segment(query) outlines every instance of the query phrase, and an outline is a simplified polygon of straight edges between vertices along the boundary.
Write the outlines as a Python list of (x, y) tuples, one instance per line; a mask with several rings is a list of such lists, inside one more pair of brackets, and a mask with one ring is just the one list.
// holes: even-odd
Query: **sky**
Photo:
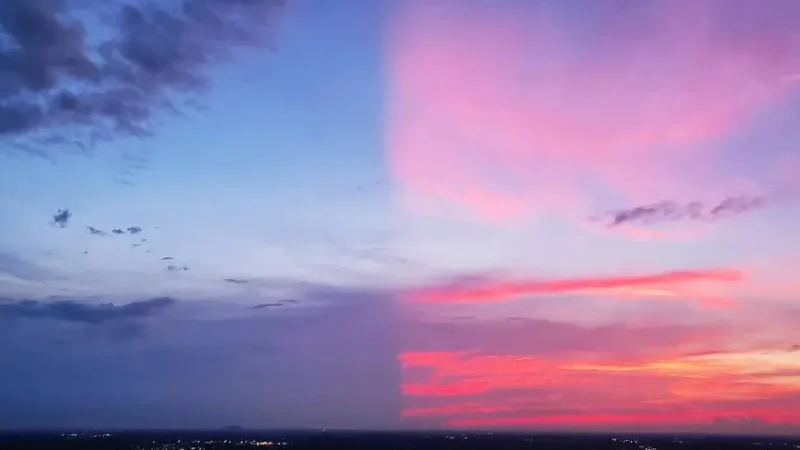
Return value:
[(0, 429), (131, 428), (200, 428), (495, 429), (800, 434), (800, 287), (793, 269), (800, 266), (800, 3), (792, 0), (617, 0), (358, 0), (162, 1), (6, 0), (0, 6), (0, 400)]

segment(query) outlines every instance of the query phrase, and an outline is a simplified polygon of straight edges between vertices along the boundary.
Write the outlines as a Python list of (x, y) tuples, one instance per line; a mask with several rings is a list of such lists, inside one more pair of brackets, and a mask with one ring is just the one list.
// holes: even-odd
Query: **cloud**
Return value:
[(708, 207), (702, 202), (697, 201), (686, 204), (680, 204), (671, 201), (667, 201), (621, 210), (611, 211), (606, 214), (611, 219), (607, 226), (612, 227), (634, 222), (648, 224), (666, 221), (691, 220), (712, 220), (731, 217), (747, 212), (764, 208), (772, 204), (775, 197), (766, 195), (750, 196), (741, 195), (726, 198), (715, 205)]
[(90, 234), (95, 235), (104, 235), (107, 234), (103, 231), (99, 229), (95, 228), (91, 226), (87, 226), (86, 228), (89, 232)]
[[(210, 84), (207, 74), (208, 68), (231, 56), (232, 48), (267, 45), (273, 12), (283, 6), (283, 0), (244, 1), (184, 0), (174, 9), (143, 2), (93, 6), (91, 10), (70, 9), (74, 2), (29, 0), (12, 0), (1, 3), (0, 15), (6, 19), (0, 25), (10, 44), (0, 52), (0, 61), (5, 68), (0, 110), (0, 134), (9, 137), (33, 137), (38, 146), (66, 144), (85, 150), (99, 140), (122, 136), (150, 136), (153, 132), (152, 119), (157, 112), (175, 110), (174, 99), (187, 95), (202, 93)], [(64, 132), (67, 126), (74, 132), (81, 132), (85, 139), (75, 139), (75, 133)], [(108, 21), (109, 34), (96, 24)]]
[(797, 373), (798, 361), (785, 359), (775, 354), (753, 353), (719, 353), (707, 356), (689, 356), (666, 352), (626, 359), (614, 354), (581, 353), (544, 355), (532, 353), (498, 354), (465, 347), (460, 351), (427, 351), (402, 353), (399, 357), (404, 368), (403, 392), (408, 406), (402, 413), (405, 418), (448, 427), (517, 427), (587, 429), (598, 427), (636, 428), (641, 430), (674, 429), (708, 426), (716, 418), (759, 417), (767, 423), (800, 423), (800, 415), (787, 407), (800, 398), (800, 390), (785, 373), (787, 368)]
[(72, 213), (67, 209), (59, 209), (56, 214), (52, 215), (52, 224), (60, 227), (61, 228), (65, 228), (68, 224), (69, 220), (72, 216)]
[(224, 281), (227, 283), (236, 284), (246, 284), (250, 281), (246, 279), (244, 279), (226, 278)]
[(724, 269), (710, 269), (708, 270), (690, 270), (663, 272), (649, 275), (636, 275), (528, 280), (502, 280), (504, 279), (460, 282), (438, 287), (427, 287), (407, 292), (407, 298), (414, 301), (435, 303), (503, 301), (525, 296), (574, 293), (584, 291), (593, 291), (626, 288), (638, 288), (701, 282), (731, 283), (743, 280), (744, 275), (741, 271)]
[[(187, 271), (190, 269), (186, 266), (182, 266), (170, 265), (168, 267), (167, 265), (167, 270), (171, 272), (176, 272)], [(134, 244), (135, 246), (141, 244)]]
[(276, 302), (267, 303), (263, 303), (252, 306), (252, 309), (259, 309), (271, 307), (278, 307), (283, 306), (289, 304), (293, 304), (298, 303), (298, 300), (292, 299), (283, 299)]
[(793, 352), (800, 352), (800, 344), (795, 344), (791, 346), (788, 351)]
[(283, 304), (279, 302), (275, 302), (273, 303), (265, 303), (259, 304), (252, 306), (252, 309), (259, 309), (271, 307), (276, 307), (283, 306)]
[(27, 300), (0, 302), (0, 318), (7, 319), (52, 319), (69, 322), (75, 322), (94, 325), (109, 322), (130, 320), (152, 316), (165, 308), (175, 304), (175, 300), (168, 297), (158, 297), (148, 300), (138, 301), (118, 306), (112, 303), (105, 303), (99, 304), (66, 300), (47, 301)]
[(112, 233), (117, 234), (125, 234), (125, 231), (121, 229), (115, 228), (116, 229), (112, 229)]
[(170, 260), (174, 260), (174, 257), (168, 256), (164, 257), (162, 257), (161, 260), (163, 261)]
[(142, 228), (140, 227), (128, 227), (127, 230), (130, 234), (134, 235), (138, 234), (142, 232)]
[[(460, 217), (463, 213), (483, 221), (515, 224), (538, 214), (571, 219), (612, 201), (639, 206), (663, 198), (684, 200), (709, 197), (715, 190), (724, 190), (745, 177), (766, 190), (784, 187), (776, 184), (777, 175), (785, 166), (772, 140), (743, 150), (731, 138), (758, 132), (763, 112), (781, 108), (798, 92), (798, 85), (783, 81), (786, 73), (796, 73), (800, 24), (786, 20), (800, 13), (800, 4), (792, 0), (774, 0), (767, 11), (759, 2), (712, 0), (683, 5), (667, 0), (648, 1), (633, 8), (620, 8), (617, 2), (563, 4), (557, 0), (468, 6), (456, 0), (431, 2), (408, 0), (391, 15), (384, 44), (387, 61), (387, 162), (396, 183), (398, 201), (415, 212)], [(742, 210), (742, 201), (734, 201), (722, 208), (729, 213)], [(654, 55), (652, 48), (665, 49)], [(750, 171), (755, 160), (759, 169)]]

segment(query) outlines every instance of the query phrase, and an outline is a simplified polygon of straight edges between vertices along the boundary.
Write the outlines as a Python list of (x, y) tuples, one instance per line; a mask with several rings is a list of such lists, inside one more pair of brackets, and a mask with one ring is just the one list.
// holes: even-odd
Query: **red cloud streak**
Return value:
[(695, 270), (673, 271), (647, 275), (636, 275), (601, 277), (569, 278), (553, 280), (504, 281), (476, 286), (465, 286), (426, 288), (411, 293), (410, 298), (415, 301), (434, 303), (475, 302), (501, 301), (523, 295), (559, 294), (601, 289), (654, 286), (705, 281), (724, 282), (735, 282), (743, 279), (744, 275), (741, 271), (728, 269), (710, 269), (708, 270)]

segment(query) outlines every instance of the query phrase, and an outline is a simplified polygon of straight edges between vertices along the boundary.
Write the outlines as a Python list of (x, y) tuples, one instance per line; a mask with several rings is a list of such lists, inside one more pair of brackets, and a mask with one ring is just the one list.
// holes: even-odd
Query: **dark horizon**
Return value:
[(444, 429), (440, 428), (422, 429), (342, 429), (298, 428), (292, 429), (262, 428), (220, 427), (221, 428), (173, 429), (164, 428), (140, 429), (133, 428), (105, 429), (0, 429), (0, 435), (21, 434), (50, 434), (89, 433), (134, 434), (187, 434), (256, 435), (260, 434), (269, 435), (351, 434), (359, 434), (363, 435), (378, 434), (461, 435), (552, 436), (621, 437), (698, 438), (756, 438), (760, 437), (800, 439), (800, 434), (762, 433), (719, 433), (695, 431), (678, 431), (674, 432), (656, 431), (614, 430), (599, 431), (585, 430), (558, 430), (490, 429)]

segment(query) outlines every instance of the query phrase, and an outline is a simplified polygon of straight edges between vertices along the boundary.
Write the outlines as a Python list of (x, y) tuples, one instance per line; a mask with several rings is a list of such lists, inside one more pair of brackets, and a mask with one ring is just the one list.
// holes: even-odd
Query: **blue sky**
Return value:
[[(365, 235), (386, 230), (391, 226), (387, 181), (381, 152), (382, 124), (380, 13), (377, 3), (342, 7), (302, 4), (292, 9), (272, 34), (280, 34), (279, 52), (261, 48), (248, 52), (233, 64), (209, 70), (215, 82), (213, 91), (201, 98), (210, 108), (204, 115), (188, 111), (188, 117), (159, 116), (163, 124), (152, 139), (121, 139), (99, 146), (92, 157), (56, 154), (57, 163), (12, 154), (3, 165), (3, 191), (16, 193), (3, 198), (3, 209), (16, 212), (3, 220), (10, 231), (3, 247), (20, 254), (53, 253), (54, 269), (82, 272), (105, 270), (151, 277), (164, 271), (157, 257), (174, 256), (206, 279), (262, 275), (294, 276), (312, 258), (331, 262), (337, 240), (362, 240)], [(148, 244), (132, 250), (133, 238), (99, 239), (84, 232), (87, 225), (110, 231), (114, 227), (141, 226)], [(55, 233), (47, 219), (59, 208), (69, 208), (75, 214), (72, 225)], [(121, 293), (109, 286), (109, 294)], [(92, 288), (102, 289), (93, 279)]]
[[(630, 9), (615, 2), (368, 1), (292, 1), (274, 10), (257, 3), (186, 0), (160, 7), (137, 2), (79, 9), (13, 0), (0, 13), (36, 24), (38, 35), (5, 23), (0, 59), (8, 65), (0, 95), (0, 321), (0, 387), (0, 429), (92, 427), (246, 427), (627, 429), (778, 432), (797, 431), (800, 397), (794, 328), (800, 309), (793, 271), (798, 262), (797, 153), (798, 44), (797, 3), (775, 0), (769, 10), (755, 0), (711, 0), (678, 6), (665, 0)], [(53, 220), (63, 208), (72, 215), (60, 224)], [(174, 7), (184, 5), (197, 16), (180, 15)]]

